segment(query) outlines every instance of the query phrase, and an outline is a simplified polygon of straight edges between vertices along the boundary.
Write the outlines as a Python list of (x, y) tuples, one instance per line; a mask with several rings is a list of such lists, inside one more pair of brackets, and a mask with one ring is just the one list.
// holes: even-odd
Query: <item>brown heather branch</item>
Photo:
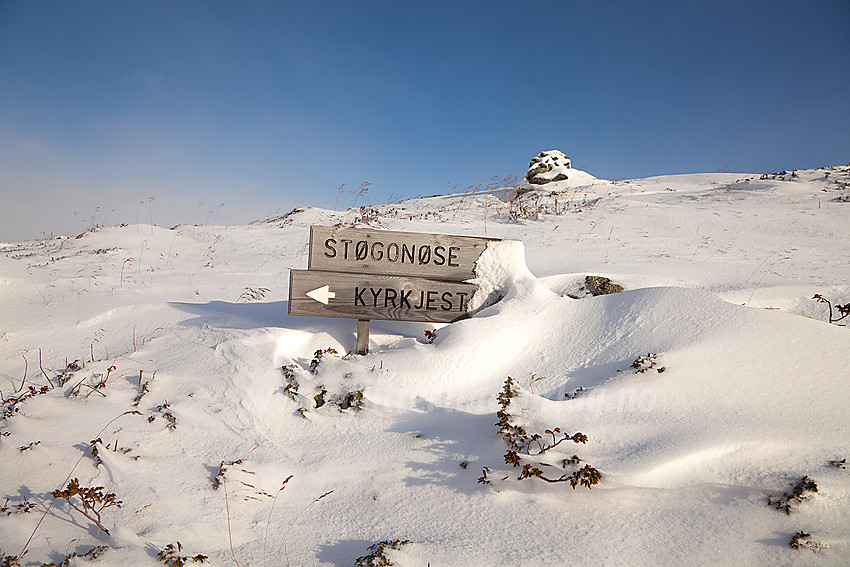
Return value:
[[(23, 557), (27, 550), (27, 548), (55, 502), (53, 499), (46, 508), (42, 516), (39, 520), (17, 557)], [(117, 416), (108, 422), (95, 436), (97, 439), (110, 425), (121, 417), (129, 414), (142, 415), (139, 411), (131, 410), (123, 413)], [(61, 486), (65, 486), (71, 477), (74, 471), (86, 455), (84, 451), (80, 457), (66, 477)]]
[[(51, 492), (51, 496), (55, 499), (65, 499), (71, 507), (86, 518), (93, 522), (100, 529), (109, 536), (109, 531), (103, 526), (100, 512), (106, 508), (112, 506), (121, 507), (122, 502), (117, 500), (114, 493), (103, 493), (104, 487), (80, 487), (78, 478), (75, 478), (69, 482), (65, 490), (55, 490)], [(71, 499), (75, 496), (82, 502), (82, 508), (78, 507)]]
[[(840, 317), (834, 318), (833, 313), (833, 307), (831, 302), (820, 294), (815, 294), (812, 299), (816, 300), (820, 303), (827, 303), (829, 310), (829, 323), (835, 324), (847, 317), (850, 316), (850, 303), (843, 305), (836, 305), (836, 309), (839, 311)], [(844, 326), (843, 324), (838, 326)]]

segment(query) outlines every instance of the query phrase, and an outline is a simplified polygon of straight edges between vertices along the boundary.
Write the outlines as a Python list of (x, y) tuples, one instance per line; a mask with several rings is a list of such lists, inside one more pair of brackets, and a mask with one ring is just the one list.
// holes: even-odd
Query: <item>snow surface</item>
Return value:
[[(836, 305), (850, 302), (848, 166), (765, 176), (721, 173), (669, 176), (614, 182), (581, 176), (528, 192), (507, 188), (428, 198), (341, 212), (313, 209), (245, 226), (103, 227), (76, 237), (3, 244), (0, 253), (0, 390), (5, 408), (17, 409), (0, 422), (0, 479), (8, 515), (0, 513), (0, 555), (28, 550), (21, 564), (59, 563), (68, 554), (107, 544), (103, 556), (77, 565), (158, 565), (156, 554), (180, 540), (184, 555), (206, 554), (215, 565), (351, 565), (378, 541), (401, 539), (411, 543), (387, 554), (396, 565), (846, 565), (850, 550), (850, 475), (829, 463), (850, 457), (850, 330), (827, 322), (826, 306), (810, 299), (818, 292)], [(354, 321), (286, 316), (288, 271), (306, 267), (310, 224), (338, 224), (503, 238), (486, 252), (475, 271), (484, 297), (503, 298), (461, 322), (437, 328), (433, 345), (423, 335), (429, 324), (372, 321), (368, 356), (345, 355), (355, 347)], [(524, 458), (551, 472), (574, 453), (603, 474), (592, 489), (525, 479), (502, 459), (507, 445), (496, 434), (497, 396), (509, 375), (521, 386), (508, 411), (531, 433), (556, 428), (588, 435), (587, 444), (564, 443), (541, 456)], [(76, 476), (83, 486), (102, 486), (123, 502), (101, 512), (109, 534), (49, 495)], [(577, 300), (566, 297), (587, 275), (604, 275), (627, 288), (623, 293)], [(769, 496), (780, 497), (808, 474), (820, 489), (786, 515), (766, 504)], [(823, 546), (819, 551), (790, 549), (791, 535), (803, 530)], [(360, 391), (363, 408), (339, 409), (344, 396)], [(45, 374), (57, 387), (14, 404), (31, 387), (48, 386)], [(314, 352), (331, 347), (343, 357), (327, 353), (311, 374)], [(631, 363), (654, 354), (653, 367), (639, 373)], [(300, 387), (292, 399), (282, 367), (287, 367)], [(96, 466), (90, 443), (97, 438), (101, 466)], [(317, 409), (314, 397), (323, 390), (326, 403)], [(62, 373), (77, 359), (85, 368)], [(489, 484), (477, 483), (487, 466)], [(31, 502), (28, 514), (15, 506)]]

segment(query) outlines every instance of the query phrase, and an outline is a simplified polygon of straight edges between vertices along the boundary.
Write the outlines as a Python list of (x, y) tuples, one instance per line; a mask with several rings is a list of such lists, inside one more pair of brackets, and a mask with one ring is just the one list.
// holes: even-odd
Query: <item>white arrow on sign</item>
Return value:
[(329, 289), (329, 285), (326, 285), (319, 288), (317, 288), (306, 293), (306, 297), (307, 296), (314, 300), (324, 304), (328, 305), (330, 298), (336, 298), (335, 292), (331, 292)]

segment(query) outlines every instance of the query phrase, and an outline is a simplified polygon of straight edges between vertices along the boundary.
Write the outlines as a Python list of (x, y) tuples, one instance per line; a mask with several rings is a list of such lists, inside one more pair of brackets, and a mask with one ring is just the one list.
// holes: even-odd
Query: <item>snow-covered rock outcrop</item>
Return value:
[(540, 153), (530, 161), (528, 170), (525, 177), (528, 182), (535, 185), (542, 185), (550, 182), (568, 180), (571, 167), (571, 160), (563, 153), (557, 150), (549, 150)]

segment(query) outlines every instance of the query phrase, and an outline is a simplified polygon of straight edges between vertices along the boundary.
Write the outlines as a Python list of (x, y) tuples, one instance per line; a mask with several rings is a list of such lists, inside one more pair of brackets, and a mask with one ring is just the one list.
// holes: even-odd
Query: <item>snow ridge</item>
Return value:
[[(395, 565), (842, 565), (850, 552), (850, 478), (842, 464), (850, 454), (850, 353), (847, 328), (827, 323), (826, 306), (810, 299), (817, 292), (838, 305), (850, 302), (850, 267), (845, 260), (850, 235), (849, 166), (764, 175), (717, 173), (618, 181), (558, 181), (539, 189), (502, 187), (339, 212), (311, 209), (248, 226), (104, 227), (70, 238), (13, 243), (0, 246), (0, 487), (0, 556), (17, 555), (35, 530), (22, 564), (39, 565), (104, 545), (99, 564), (157, 565), (156, 554), (181, 541), (183, 555), (207, 555), (212, 565), (239, 564), (350, 565), (383, 542), (410, 541), (386, 552)], [(355, 357), (353, 321), (287, 316), (288, 270), (305, 268), (310, 224), (396, 229), (493, 237), (476, 265), (473, 316), (448, 326), (372, 321), (370, 355)], [(506, 445), (496, 434), (497, 397), (509, 375), (520, 386), (510, 412), (530, 431), (582, 432), (587, 444), (562, 443), (536, 460), (563, 471), (574, 455), (599, 469), (603, 479), (590, 490), (525, 479), (504, 458)], [(102, 510), (104, 533), (72, 508), (49, 497), (71, 479), (116, 495), (123, 505)], [(626, 287), (622, 293), (572, 300), (563, 293), (587, 275), (604, 275)], [(806, 476), (818, 484), (786, 514), (765, 503), (788, 492)], [(788, 545), (801, 530), (813, 544), (799, 550)], [(268, 290), (262, 298), (244, 294), (247, 288)]]

